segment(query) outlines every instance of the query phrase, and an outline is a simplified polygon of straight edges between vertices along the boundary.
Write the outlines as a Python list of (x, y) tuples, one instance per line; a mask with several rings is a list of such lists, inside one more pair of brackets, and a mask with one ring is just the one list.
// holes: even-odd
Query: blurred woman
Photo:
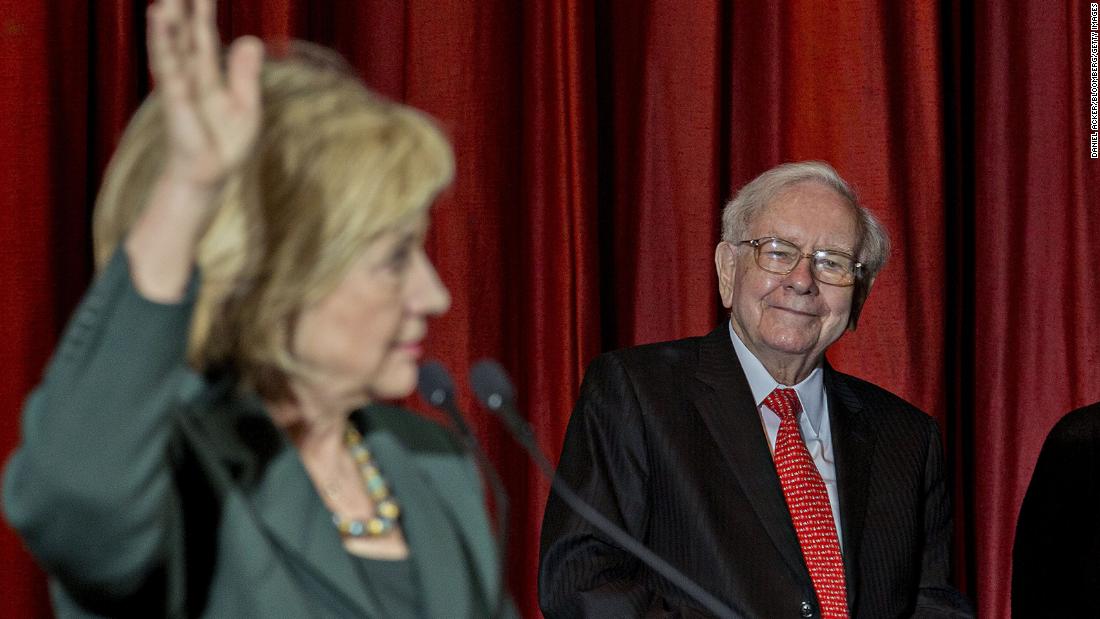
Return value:
[(314, 47), (265, 61), (261, 43), (246, 37), (230, 46), (222, 69), (211, 0), (158, 0), (148, 10), (149, 55), (157, 89), (133, 119), (107, 172), (94, 219), (98, 276), (76, 312), (39, 386), (25, 405), (22, 443), (4, 471), (4, 510), (51, 578), (51, 596), (60, 615), (487, 617), (499, 607), (499, 570), (476, 469), (443, 429), (402, 410), (377, 404), (412, 393), (428, 319), (448, 309), (449, 297), (424, 251), (429, 205), (452, 178), (453, 164), (448, 142), (424, 114), (372, 95), (332, 53)]

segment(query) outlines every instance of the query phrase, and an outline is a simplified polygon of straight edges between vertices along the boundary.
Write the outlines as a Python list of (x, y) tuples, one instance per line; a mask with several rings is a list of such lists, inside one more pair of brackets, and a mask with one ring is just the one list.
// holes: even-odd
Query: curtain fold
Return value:
[(597, 104), (604, 107), (597, 138), (601, 143), (600, 167), (602, 240), (606, 247), (601, 275), (605, 312), (603, 342), (606, 349), (706, 332), (714, 326), (717, 305), (713, 258), (722, 201), (728, 189), (718, 186), (723, 174), (721, 129), (724, 82), (721, 75), (722, 9), (717, 2), (695, 2), (689, 11), (677, 3), (610, 2), (600, 24), (607, 31), (600, 52), (606, 55)]
[(1099, 163), (1088, 158), (1088, 45), (1089, 3), (1083, 1), (1054, 6), (1031, 2), (1012, 9), (995, 2), (977, 4), (975, 21), (984, 25), (976, 34), (975, 73), (975, 181), (976, 253), (975, 357), (981, 365), (975, 380), (975, 477), (976, 563), (981, 601), (990, 616), (1007, 616), (1008, 570), (1015, 518), (1044, 436), (1062, 414), (1100, 397), (1100, 297), (1095, 292), (1100, 280), (1089, 247), (1100, 234)]
[[(859, 328), (829, 351), (832, 364), (896, 392), (933, 415), (943, 428), (956, 491), (957, 573), (984, 616), (1007, 616), (1011, 545), (1017, 510), (1044, 436), (1064, 411), (1100, 399), (1100, 300), (1093, 247), (1100, 234), (1099, 164), (1088, 155), (1088, 2), (957, 3), (653, 1), (531, 0), (527, 2), (235, 0), (218, 4), (224, 40), (250, 33), (275, 42), (297, 37), (337, 48), (373, 89), (433, 114), (455, 145), (457, 180), (434, 207), (428, 247), (455, 300), (449, 313), (433, 322), (427, 351), (450, 367), (476, 432), (504, 476), (512, 500), (510, 584), (523, 614), (536, 617), (537, 534), (548, 487), (498, 422), (482, 413), (464, 386), (469, 366), (482, 356), (500, 359), (512, 376), (540, 444), (555, 460), (583, 370), (599, 351), (706, 332), (722, 318), (712, 266), (722, 207), (735, 189), (774, 164), (795, 159), (825, 159), (836, 166), (892, 233), (895, 253), (876, 283)], [(0, 318), (8, 333), (0, 342), (0, 458), (17, 445), (19, 410), (90, 276), (89, 212), (105, 165), (128, 118), (148, 90), (142, 0), (50, 3), (0, 0)], [(6, 523), (0, 531), (0, 615), (48, 616), (43, 577)]]
[[(38, 372), (56, 338), (55, 294), (51, 251), (54, 223), (49, 211), (53, 197), (51, 182), (51, 83), (42, 59), (48, 58), (48, 39), (41, 34), (50, 28), (50, 14), (44, 7), (27, 3), (4, 11), (0, 44), (0, 143), (4, 144), (0, 174), (0, 308), (0, 322), (6, 330), (0, 349), (0, 365), (5, 368), (0, 384), (0, 453), (8, 454), (17, 441), (19, 403), (37, 379)], [(31, 617), (46, 613), (44, 583), (10, 527), (0, 526), (0, 589), (5, 592), (2, 605)]]

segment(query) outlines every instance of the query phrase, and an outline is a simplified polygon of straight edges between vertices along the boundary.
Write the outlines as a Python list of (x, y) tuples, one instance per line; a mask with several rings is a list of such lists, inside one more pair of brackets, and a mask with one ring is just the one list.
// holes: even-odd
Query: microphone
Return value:
[(455, 389), (453, 381), (447, 370), (439, 361), (429, 360), (419, 368), (419, 372), (417, 389), (420, 396), (434, 407), (445, 412), (464, 440), (473, 436), (472, 432), (462, 415), (458, 410), (454, 397)]
[(572, 509), (586, 521), (622, 548), (633, 555), (705, 607), (710, 612), (719, 617), (728, 618), (740, 618), (738, 614), (658, 555), (608, 519), (601, 513), (587, 503), (571, 488), (554, 474), (554, 469), (538, 445), (531, 427), (518, 412), (515, 406), (515, 391), (506, 373), (497, 361), (484, 358), (472, 367), (469, 378), (471, 387), (479, 401), (489, 410), (498, 416), (536, 464), (544, 476), (550, 480), (552, 490)]
[(448, 371), (439, 361), (429, 360), (420, 367), (417, 388), (419, 395), (432, 406), (445, 412), (468, 452), (472, 453), (491, 490), (496, 510), (496, 540), (498, 553), (499, 591), (494, 617), (502, 616), (506, 595), (506, 574), (508, 541), (508, 498), (502, 482), (497, 471), (480, 447), (476, 438), (456, 404), (454, 383)]

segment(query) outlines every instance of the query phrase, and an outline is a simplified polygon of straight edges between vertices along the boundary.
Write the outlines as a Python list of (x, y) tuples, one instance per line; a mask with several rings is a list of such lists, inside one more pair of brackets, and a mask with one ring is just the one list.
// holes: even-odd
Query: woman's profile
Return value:
[(373, 95), (330, 51), (302, 45), (272, 59), (255, 38), (238, 39), (221, 61), (212, 0), (157, 0), (148, 8), (149, 55), (156, 88), (129, 125), (109, 168), (97, 202), (94, 227), (98, 275), (75, 313), (39, 385), (25, 404), (21, 444), (5, 470), (3, 505), (7, 516), (51, 578), (51, 595), (59, 615), (488, 617), (501, 609), (500, 571), (476, 467), (443, 428), (384, 402), (413, 392), (428, 320), (448, 309), (449, 297), (424, 249), (429, 207), (454, 174), (450, 145), (435, 124), (419, 111)]

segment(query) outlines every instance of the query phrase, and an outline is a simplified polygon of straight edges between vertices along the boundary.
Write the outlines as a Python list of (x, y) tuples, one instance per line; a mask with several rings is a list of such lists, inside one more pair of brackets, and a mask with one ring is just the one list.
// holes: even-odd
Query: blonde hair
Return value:
[[(261, 76), (263, 119), (253, 156), (229, 176), (217, 198), (215, 213), (196, 249), (201, 282), (189, 337), (188, 360), (199, 371), (230, 370), (267, 398), (285, 398), (288, 379), (308, 373), (289, 350), (294, 320), (303, 308), (330, 293), (365, 246), (380, 234), (402, 227), (420, 216), (453, 178), (453, 158), (448, 140), (427, 116), (407, 106), (390, 102), (369, 91), (332, 51), (296, 42), (286, 58), (266, 60)], [(96, 267), (103, 268), (143, 209), (164, 162), (166, 137), (161, 106), (155, 94), (148, 98), (130, 123), (109, 166), (98, 197), (93, 222)]]

